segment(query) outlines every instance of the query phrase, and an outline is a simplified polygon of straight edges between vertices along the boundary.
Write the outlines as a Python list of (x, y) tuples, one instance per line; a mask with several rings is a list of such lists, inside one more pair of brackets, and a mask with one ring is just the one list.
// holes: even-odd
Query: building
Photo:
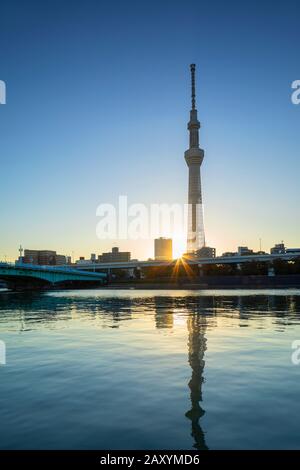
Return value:
[(160, 237), (160, 238), (154, 240), (154, 254), (155, 260), (160, 261), (166, 261), (171, 260), (173, 259), (172, 250), (172, 239)]
[(92, 262), (96, 262), (96, 254), (92, 253), (90, 259)]
[(39, 264), (39, 251), (37, 250), (33, 250), (25, 249), (24, 252), (23, 261), (24, 263), (37, 264), (35, 265)]
[(56, 260), (55, 264), (58, 265), (63, 265), (68, 264), (67, 257), (63, 255), (56, 254), (55, 257), (55, 262)]
[(205, 241), (203, 215), (202, 200), (201, 184), (200, 167), (204, 158), (204, 151), (199, 146), (199, 134), (200, 122), (198, 122), (195, 95), (195, 64), (191, 64), (191, 104), (190, 119), (188, 123), (189, 137), (189, 148), (185, 153), (185, 158), (189, 171), (188, 196), (188, 225), (187, 248), (187, 253), (192, 253), (200, 249), (205, 246)]
[(76, 261), (76, 264), (81, 265), (89, 265), (91, 262), (91, 260), (87, 259), (86, 261), (85, 257), (81, 256), (79, 259), (79, 260)]
[(38, 264), (43, 265), (55, 265), (56, 263), (56, 252), (51, 250), (40, 250), (38, 253)]
[(131, 253), (129, 252), (121, 252), (118, 247), (113, 247), (111, 252), (103, 253), (101, 253), (103, 254), (98, 256), (98, 262), (101, 263), (122, 262), (126, 262), (130, 261), (131, 257)]
[(275, 244), (275, 246), (271, 248), (270, 253), (273, 254), (284, 254), (286, 253), (286, 249), (284, 243), (278, 243), (280, 244)]
[(215, 258), (216, 256), (216, 248), (214, 248), (205, 246), (198, 250), (197, 251), (197, 257), (200, 258)]
[(300, 257), (300, 248), (288, 248), (290, 249), (286, 249), (286, 254), (299, 254)]
[(249, 249), (249, 248), (244, 246), (240, 246), (239, 248), (238, 246), (238, 250), (237, 254), (238, 256), (242, 256), (253, 255), (253, 250)]
[(50, 250), (34, 250), (24, 249), (23, 263), (26, 263), (40, 265), (62, 265), (66, 264), (66, 256), (57, 254), (56, 251)]
[(237, 255), (237, 253), (235, 252), (224, 252), (222, 255), (222, 257), (232, 257)]

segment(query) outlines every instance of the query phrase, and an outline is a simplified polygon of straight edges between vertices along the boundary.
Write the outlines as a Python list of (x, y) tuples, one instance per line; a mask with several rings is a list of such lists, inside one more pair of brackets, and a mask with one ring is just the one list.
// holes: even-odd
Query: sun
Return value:
[(182, 256), (186, 251), (186, 240), (182, 237), (176, 237), (176, 234), (174, 234), (173, 241), (173, 258), (176, 259), (181, 258)]

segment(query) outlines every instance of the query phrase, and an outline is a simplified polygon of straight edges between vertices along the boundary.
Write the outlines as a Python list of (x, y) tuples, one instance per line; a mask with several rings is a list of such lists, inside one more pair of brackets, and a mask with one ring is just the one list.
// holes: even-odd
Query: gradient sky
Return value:
[(186, 203), (188, 170), (183, 155), (188, 145), (187, 124), (190, 106), (189, 63), (197, 63), (197, 106), (201, 127), (200, 142), (205, 151), (202, 175), (207, 245), (216, 246), (218, 254), (244, 244), (259, 249), (259, 237), (265, 250), (283, 239), (291, 247), (300, 246), (299, 198), (299, 152), (300, 106), (291, 104), (291, 82), (300, 78), (299, 55), (300, 34), (299, 21), (300, 7), (297, 1), (273, 2), (237, 2), (180, 0), (138, 1), (27, 1), (3, 0), (1, 4), (0, 29), (0, 78), (7, 84), (7, 104), (0, 106), (1, 183), (0, 188), (0, 258), (16, 259), (19, 243), (28, 248), (55, 249), (60, 253), (88, 256), (91, 252), (100, 253), (117, 244), (121, 249), (132, 250), (133, 257), (145, 258), (153, 256), (153, 241), (101, 241), (96, 238), (96, 208), (101, 202), (115, 203), (120, 194), (128, 195), (129, 203)]

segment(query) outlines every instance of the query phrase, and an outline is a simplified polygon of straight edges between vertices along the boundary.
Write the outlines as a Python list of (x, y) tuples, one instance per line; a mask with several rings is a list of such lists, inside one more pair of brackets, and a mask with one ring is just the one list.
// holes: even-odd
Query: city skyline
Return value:
[[(26, 6), (18, 5), (18, 16), (13, 2), (4, 6), (0, 37), (2, 46), (1, 75), (7, 86), (7, 103), (0, 107), (2, 158), (0, 259), (16, 260), (20, 243), (26, 248), (53, 249), (76, 258), (106, 251), (116, 244), (123, 251), (131, 251), (134, 258), (146, 259), (153, 256), (153, 240), (97, 240), (95, 230), (97, 205), (102, 202), (115, 203), (120, 194), (127, 194), (130, 203), (186, 203), (187, 171), (182, 155), (187, 145), (186, 119), (189, 100), (187, 68), (189, 63), (197, 63), (198, 98), (202, 126), (201, 141), (206, 154), (202, 175), (207, 245), (217, 247), (218, 253), (235, 250), (237, 246), (247, 245), (258, 251), (261, 238), (264, 251), (283, 239), (288, 247), (298, 246), (300, 227), (297, 218), (297, 190), (299, 165), (297, 140), (300, 108), (291, 103), (291, 83), (299, 77), (293, 48), (297, 31), (297, 17), (286, 7), (273, 7), (271, 16), (265, 5), (259, 17), (250, 10), (247, 14), (233, 1), (226, 12), (220, 3), (220, 16), (214, 16), (212, 6), (191, 2), (192, 10), (179, 2), (171, 2), (155, 7), (146, 2), (137, 11), (133, 2), (124, 7), (120, 2), (117, 15), (113, 6), (100, 7), (92, 0), (88, 9), (75, 1), (72, 11), (56, 2), (41, 9), (37, 2), (29, 1)], [(185, 239), (179, 247), (174, 244), (174, 257), (184, 252)], [(167, 21), (170, 27), (166, 38), (164, 27)], [(16, 37), (11, 34), (17, 29), (22, 33)], [(278, 47), (287, 54), (277, 55)], [(275, 34), (280, 23), (281, 36)], [(236, 46), (237, 36), (243, 46)]]

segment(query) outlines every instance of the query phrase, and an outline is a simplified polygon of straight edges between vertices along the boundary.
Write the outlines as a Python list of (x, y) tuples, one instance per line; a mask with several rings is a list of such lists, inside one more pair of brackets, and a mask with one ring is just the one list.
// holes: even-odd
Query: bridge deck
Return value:
[(29, 283), (33, 281), (53, 285), (61, 283), (73, 282), (96, 283), (103, 284), (107, 277), (106, 273), (97, 273), (78, 270), (63, 266), (41, 266), (26, 264), (18, 264), (0, 263), (0, 279), (10, 282)]
[(299, 253), (289, 253), (287, 254), (279, 254), (253, 255), (225, 257), (191, 259), (185, 258), (181, 258), (170, 261), (163, 261), (149, 260), (145, 261), (133, 260), (126, 262), (95, 263), (78, 264), (71, 265), (76, 269), (81, 270), (92, 271), (103, 269), (128, 269), (133, 268), (173, 266), (177, 263), (184, 263), (192, 265), (225, 264), (237, 264), (251, 262), (264, 262), (271, 263), (277, 259), (289, 261), (300, 258)]

